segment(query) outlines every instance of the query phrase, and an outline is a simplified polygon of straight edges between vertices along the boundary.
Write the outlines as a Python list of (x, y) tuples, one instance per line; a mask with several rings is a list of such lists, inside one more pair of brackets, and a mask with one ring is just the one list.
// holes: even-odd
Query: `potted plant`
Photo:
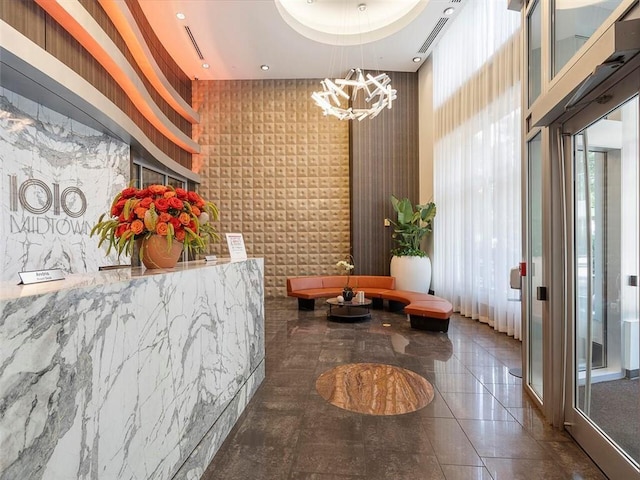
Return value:
[(217, 240), (219, 236), (211, 222), (219, 217), (217, 205), (203, 199), (195, 192), (163, 185), (151, 185), (143, 189), (128, 187), (116, 195), (108, 212), (101, 215), (90, 234), (99, 236), (98, 247), (107, 242), (107, 255), (112, 249), (117, 252), (118, 258), (123, 254), (131, 256), (134, 251), (134, 245), (138, 244), (140, 258), (147, 268), (168, 268), (175, 265), (184, 247), (187, 252), (199, 252), (205, 248), (207, 239)]
[(392, 256), (390, 268), (392, 276), (396, 278), (396, 288), (400, 290), (414, 291), (428, 294), (431, 278), (431, 263), (429, 257), (421, 248), (421, 242), (426, 235), (432, 232), (433, 220), (436, 214), (436, 206), (433, 201), (426, 204), (413, 206), (408, 198), (399, 199), (392, 194), (391, 199), (392, 205), (397, 215), (397, 221), (390, 221), (394, 228), (393, 239), (396, 243), (396, 247), (391, 250)]
[(343, 288), (342, 296), (345, 301), (350, 301), (353, 299), (354, 295), (353, 287), (350, 284), (350, 276), (354, 267), (353, 257), (351, 255), (347, 255), (346, 260), (341, 260), (336, 263), (336, 267), (341, 270), (345, 271), (347, 277), (346, 284)]

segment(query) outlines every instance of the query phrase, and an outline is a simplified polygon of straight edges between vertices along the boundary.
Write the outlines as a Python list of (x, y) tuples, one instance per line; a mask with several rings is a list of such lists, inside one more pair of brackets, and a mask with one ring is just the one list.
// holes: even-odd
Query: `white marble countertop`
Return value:
[(217, 262), (207, 262), (203, 260), (180, 262), (175, 268), (167, 269), (154, 269), (150, 270), (143, 267), (128, 267), (81, 274), (67, 274), (63, 280), (52, 281), (27, 285), (18, 285), (13, 282), (0, 282), (0, 301), (5, 301), (23, 297), (34, 296), (90, 286), (130, 281), (139, 278), (154, 275), (170, 274), (176, 272), (206, 268), (231, 263), (230, 258), (218, 258)]

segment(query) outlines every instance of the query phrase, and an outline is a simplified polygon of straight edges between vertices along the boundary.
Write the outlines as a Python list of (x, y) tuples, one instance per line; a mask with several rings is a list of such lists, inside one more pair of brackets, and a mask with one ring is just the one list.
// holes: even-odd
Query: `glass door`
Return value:
[(527, 320), (525, 324), (527, 329), (527, 356), (527, 366), (525, 380), (542, 403), (543, 396), (543, 326), (544, 298), (540, 296), (540, 291), (543, 287), (543, 170), (542, 143), (542, 133), (540, 132), (528, 142), (528, 150), (527, 154), (528, 162), (527, 188), (528, 196), (527, 203), (528, 233), (527, 264), (528, 268), (527, 275), (526, 310)]
[[(571, 136), (573, 188), (572, 216), (573, 220), (572, 273), (573, 311), (568, 346), (570, 376), (566, 417), (568, 430), (610, 478), (637, 478), (640, 459), (640, 381), (638, 377), (640, 336), (638, 328), (639, 316), (638, 288), (639, 258), (639, 155), (638, 96), (636, 95), (605, 115), (578, 129)], [(588, 112), (583, 115), (583, 125), (589, 121)]]

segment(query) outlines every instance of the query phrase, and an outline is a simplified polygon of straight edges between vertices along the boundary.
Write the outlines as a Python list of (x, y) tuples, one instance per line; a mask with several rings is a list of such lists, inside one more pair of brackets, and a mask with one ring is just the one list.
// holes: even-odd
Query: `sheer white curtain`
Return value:
[(521, 338), (520, 302), (514, 301), (519, 294), (509, 288), (509, 272), (521, 259), (521, 202), (520, 33), (520, 13), (506, 10), (506, 2), (493, 0), (474, 0), (467, 3), (436, 48), (433, 55), (433, 83), (435, 118), (434, 175), (434, 199), (439, 210), (434, 224), (433, 287), (437, 294), (451, 300), (456, 311), (485, 323), (516, 338)]

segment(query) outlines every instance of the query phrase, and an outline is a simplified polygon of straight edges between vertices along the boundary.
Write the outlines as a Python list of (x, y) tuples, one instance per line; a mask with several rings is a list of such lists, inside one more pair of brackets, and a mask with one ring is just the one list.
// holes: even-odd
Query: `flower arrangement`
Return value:
[(195, 192), (163, 185), (151, 185), (143, 189), (128, 187), (117, 194), (113, 201), (109, 212), (101, 215), (97, 223), (92, 229), (90, 235), (100, 235), (99, 246), (108, 241), (107, 255), (114, 248), (120, 258), (120, 254), (132, 255), (136, 240), (150, 237), (155, 234), (166, 237), (167, 248), (170, 249), (174, 240), (182, 243), (187, 252), (198, 252), (204, 249), (209, 239), (219, 240), (219, 236), (211, 222), (218, 219), (219, 211), (215, 204), (204, 200)]
[(344, 290), (349, 291), (353, 290), (349, 284), (350, 276), (354, 267), (353, 257), (351, 255), (347, 255), (346, 260), (341, 260), (336, 263), (336, 267), (341, 270), (344, 270), (347, 276), (347, 281)]

